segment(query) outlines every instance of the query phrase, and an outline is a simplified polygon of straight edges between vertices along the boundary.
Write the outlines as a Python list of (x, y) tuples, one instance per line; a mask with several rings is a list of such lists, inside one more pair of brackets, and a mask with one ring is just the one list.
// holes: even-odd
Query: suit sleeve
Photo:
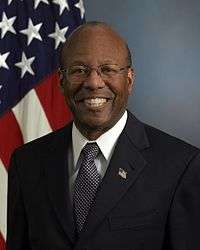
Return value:
[(187, 168), (180, 179), (172, 202), (167, 224), (165, 243), (164, 244), (163, 250), (195, 250), (200, 249), (200, 154), (198, 154), (191, 159), (187, 165)]
[(6, 249), (9, 250), (21, 250), (25, 249), (27, 250), (31, 249), (29, 244), (28, 233), (28, 228), (25, 211), (22, 195), (20, 184), (20, 182), (17, 170), (17, 166), (15, 158), (15, 154), (13, 154), (10, 165), (8, 175), (8, 205), (7, 226), (7, 236)]

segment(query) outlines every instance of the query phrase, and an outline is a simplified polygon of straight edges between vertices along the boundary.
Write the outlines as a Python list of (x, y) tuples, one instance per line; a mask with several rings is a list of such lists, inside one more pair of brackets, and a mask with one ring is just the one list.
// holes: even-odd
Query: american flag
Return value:
[(0, 0), (0, 101), (0, 250), (5, 249), (6, 229), (6, 215), (7, 209), (6, 205), (7, 193), (7, 171), (11, 154), (15, 148), (27, 142), (59, 128), (68, 122), (72, 117), (70, 112), (65, 105), (64, 100), (59, 88), (59, 84), (57, 72), (58, 64), (58, 56), (59, 48), (66, 38), (74, 29), (85, 21), (84, 16), (85, 11), (82, 0)]

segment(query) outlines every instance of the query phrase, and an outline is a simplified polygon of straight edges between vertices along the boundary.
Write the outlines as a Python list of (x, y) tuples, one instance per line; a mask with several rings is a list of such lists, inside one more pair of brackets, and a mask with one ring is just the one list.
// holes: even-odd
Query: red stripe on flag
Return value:
[(2, 235), (0, 231), (0, 250), (5, 250), (5, 240), (4, 240)]
[(36, 92), (45, 112), (48, 120), (53, 131), (59, 128), (60, 128), (70, 121), (72, 120), (72, 115), (70, 111), (67, 107), (65, 103), (65, 101), (60, 89), (59, 82), (59, 78), (57, 72), (51, 75), (42, 82), (35, 88)]
[(4, 116), (0, 118), (0, 136), (1, 140), (0, 147), (0, 157), (5, 167), (8, 168), (10, 157), (13, 151), (19, 146), (23, 144), (23, 141), (21, 131), (16, 119), (13, 113), (11, 112), (7, 112)]

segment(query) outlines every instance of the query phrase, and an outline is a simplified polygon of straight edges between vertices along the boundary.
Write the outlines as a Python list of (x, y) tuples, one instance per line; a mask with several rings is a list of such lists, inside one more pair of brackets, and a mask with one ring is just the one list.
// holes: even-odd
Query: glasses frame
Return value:
[(72, 81), (70, 80), (68, 75), (68, 71), (70, 68), (70, 67), (63, 69), (59, 68), (59, 72), (62, 76), (61, 79), (65, 78), (64, 77), (70, 82), (80, 82), (86, 80), (92, 72), (94, 70), (96, 71), (98, 75), (102, 78), (102, 80), (112, 79), (113, 78), (119, 74), (123, 71), (127, 69), (129, 69), (132, 67), (129, 65), (125, 66), (118, 69), (116, 73), (112, 76), (106, 75), (102, 75), (102, 72), (100, 70), (101, 67), (106, 66), (118, 66), (114, 64), (102, 64), (104, 65), (99, 65), (99, 66), (95, 68), (96, 67), (92, 67), (85, 65), (73, 65), (78, 67), (79, 66), (86, 67), (84, 68), (88, 69), (88, 74), (80, 77), (80, 80)]

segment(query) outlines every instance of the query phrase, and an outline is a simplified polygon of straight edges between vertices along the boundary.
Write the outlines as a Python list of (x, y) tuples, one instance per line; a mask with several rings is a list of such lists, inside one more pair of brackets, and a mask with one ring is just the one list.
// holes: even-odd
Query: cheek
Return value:
[(65, 87), (64, 90), (64, 97), (67, 105), (70, 107), (72, 106), (72, 95), (73, 97), (72, 92), (69, 88)]
[(122, 103), (128, 102), (127, 101), (127, 99), (131, 92), (132, 88), (130, 85), (121, 85), (117, 88), (115, 88), (115, 93), (117, 93), (117, 95), (116, 95), (118, 100)]
[(66, 82), (65, 85), (64, 92), (65, 98), (71, 100), (73, 97), (76, 90), (74, 85), (69, 84), (71, 83)]

